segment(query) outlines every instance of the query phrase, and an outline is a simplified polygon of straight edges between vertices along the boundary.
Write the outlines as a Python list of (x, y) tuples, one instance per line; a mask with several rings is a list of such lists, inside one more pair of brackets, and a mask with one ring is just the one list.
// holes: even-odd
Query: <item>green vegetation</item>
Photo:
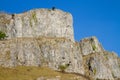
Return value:
[(92, 45), (92, 49), (95, 51), (97, 48), (94, 42), (94, 38), (91, 38), (90, 40)]
[(5, 37), (7, 37), (5, 33), (1, 31), (0, 32), (0, 40), (5, 39)]
[(114, 73), (113, 72), (112, 75), (114, 79), (115, 77)]
[(92, 45), (93, 50), (95, 51), (97, 48), (95, 45)]
[(90, 39), (92, 43), (94, 40), (93, 38)]
[(94, 75), (96, 75), (96, 71), (97, 71), (95, 67), (93, 70)]
[[(74, 74), (63, 73), (56, 71), (49, 69), (51, 68), (43, 67), (32, 67), (18, 66), (20, 67), (10, 68), (6, 68), (0, 67), (0, 80), (35, 80), (39, 77), (52, 78), (56, 78), (56, 76), (60, 76), (60, 80), (73, 80), (75, 79), (73, 78), (78, 76)], [(81, 80), (85, 79), (82, 77), (81, 77)]]
[(59, 68), (61, 72), (65, 72), (65, 71), (69, 66), (69, 64), (64, 64), (66, 65), (59, 65), (59, 67), (57, 68)]
[(36, 16), (36, 12), (33, 12), (30, 18), (30, 24), (31, 28), (33, 25), (32, 21), (36, 22), (35, 23), (35, 25), (38, 21)]
[(97, 78), (96, 80), (101, 80)]
[(108, 56), (106, 56), (104, 57), (108, 60), (109, 59)]
[(34, 11), (32, 14), (32, 18), (33, 18), (36, 24), (37, 20), (36, 13)]
[(30, 19), (30, 25), (32, 28), (32, 19)]
[(108, 60), (109, 60), (108, 56), (105, 52), (104, 55), (107, 61)]

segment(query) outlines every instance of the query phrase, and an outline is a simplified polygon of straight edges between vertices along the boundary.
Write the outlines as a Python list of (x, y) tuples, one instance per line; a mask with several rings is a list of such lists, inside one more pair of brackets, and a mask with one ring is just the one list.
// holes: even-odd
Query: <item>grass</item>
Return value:
[[(74, 74), (63, 73), (56, 71), (49, 69), (51, 68), (43, 67), (32, 67), (18, 66), (20, 67), (10, 68), (6, 68), (0, 67), (0, 80), (37, 80), (35, 79), (39, 77), (52, 78), (56, 78), (54, 77), (59, 76), (62, 78), (59, 80), (76, 80), (74, 78), (79, 76)], [(81, 80), (85, 80), (82, 76), (81, 79)]]

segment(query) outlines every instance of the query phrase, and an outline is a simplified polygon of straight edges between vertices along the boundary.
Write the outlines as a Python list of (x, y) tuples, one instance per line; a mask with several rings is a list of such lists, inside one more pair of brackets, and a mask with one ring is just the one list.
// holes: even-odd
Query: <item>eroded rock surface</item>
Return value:
[[(116, 54), (117, 53), (112, 53), (104, 50), (98, 41), (97, 38), (93, 37), (89, 37), (91, 38), (86, 38), (81, 41), (80, 44), (80, 45), (83, 44), (83, 45), (81, 46), (82, 49), (80, 50), (83, 50), (82, 53), (83, 54), (85, 74), (88, 76), (89, 76), (93, 79), (104, 79), (108, 80), (106, 79), (114, 80), (115, 77), (120, 78), (120, 68), (118, 64), (119, 64), (118, 57)], [(91, 40), (92, 38), (92, 41), (96, 41), (96, 43), (94, 42), (96, 44), (91, 44)], [(83, 51), (86, 51), (87, 54), (83, 53)], [(95, 47), (91, 46), (94, 45), (95, 45)], [(82, 47), (83, 46), (85, 48), (82, 48)], [(86, 40), (87, 43), (85, 43)], [(86, 44), (84, 45), (83, 42), (84, 43)]]
[(75, 43), (72, 42), (72, 41), (62, 38), (55, 39), (53, 38), (20, 38), (16, 38), (18, 39), (13, 39), (4, 41), (0, 41), (0, 53), (1, 51), (0, 60), (0, 65), (5, 67), (18, 66), (16, 65), (31, 66), (48, 66), (53, 69), (58, 70), (58, 66), (64, 64), (70, 64), (70, 67), (66, 70), (69, 72), (74, 72), (84, 74), (84, 72), (82, 54), (80, 53), (80, 49), (79, 44)]
[(104, 50), (96, 37), (92, 36), (94, 37), (86, 38), (82, 39), (80, 42), (80, 44), (83, 55), (87, 55), (91, 53), (99, 52), (103, 52)]
[(69, 64), (69, 67), (65, 70), (66, 72), (77, 73), (83, 75), (92, 79), (92, 80), (97, 79), (104, 79), (109, 80), (120, 79), (120, 58), (113, 52), (109, 52), (105, 50), (104, 49), (101, 45), (96, 37), (90, 37), (82, 39), (79, 43), (74, 41), (73, 30), (73, 23), (71, 14), (62, 11), (57, 9), (53, 10), (45, 9), (35, 9), (37, 10), (32, 10), (24, 13), (18, 14), (14, 14), (10, 15), (8, 14), (0, 13), (0, 29), (8, 35), (8, 38), (5, 40), (1, 40), (0, 43), (0, 66), (6, 67), (25, 66), (46, 66), (51, 68), (55, 70), (59, 70), (59, 65), (65, 64)]
[(73, 30), (73, 24), (72, 15), (70, 13), (64, 12), (60, 10), (56, 9), (55, 10), (47, 9), (38, 9), (34, 10), (31, 10), (27, 12), (19, 14), (5, 14), (1, 13), (0, 16), (0, 30), (1, 30), (7, 33), (8, 37), (8, 38), (25, 37), (37, 37), (41, 36), (50, 37), (65, 37), (73, 41), (74, 41)]

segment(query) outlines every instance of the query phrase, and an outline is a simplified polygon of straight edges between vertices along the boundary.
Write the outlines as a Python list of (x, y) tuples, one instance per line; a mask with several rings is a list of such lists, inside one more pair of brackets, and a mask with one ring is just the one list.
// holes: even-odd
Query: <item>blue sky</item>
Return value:
[(120, 57), (120, 0), (0, 0), (0, 11), (4, 11), (10, 13), (19, 13), (30, 10), (30, 9), (41, 8), (50, 8), (54, 6), (59, 9), (61, 9), (65, 11), (69, 12), (73, 15), (74, 21), (74, 30), (75, 40), (78, 41), (83, 38), (86, 37), (92, 36), (96, 36), (102, 44), (106, 50), (111, 51), (117, 52)]

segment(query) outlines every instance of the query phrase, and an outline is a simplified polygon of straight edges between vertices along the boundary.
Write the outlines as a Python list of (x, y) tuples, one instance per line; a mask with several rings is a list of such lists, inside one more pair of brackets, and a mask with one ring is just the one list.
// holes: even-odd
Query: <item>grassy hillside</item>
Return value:
[(20, 67), (10, 68), (6, 68), (0, 67), (0, 80), (37, 80), (37, 78), (42, 77), (43, 77), (46, 79), (44, 80), (48, 79), (52, 80), (53, 78), (57, 78), (57, 77), (61, 79), (59, 80), (86, 80), (84, 77), (80, 76), (79, 76), (75, 74), (62, 73), (57, 71), (52, 70), (46, 67), (42, 68), (44, 67), (28, 67), (18, 66)]

